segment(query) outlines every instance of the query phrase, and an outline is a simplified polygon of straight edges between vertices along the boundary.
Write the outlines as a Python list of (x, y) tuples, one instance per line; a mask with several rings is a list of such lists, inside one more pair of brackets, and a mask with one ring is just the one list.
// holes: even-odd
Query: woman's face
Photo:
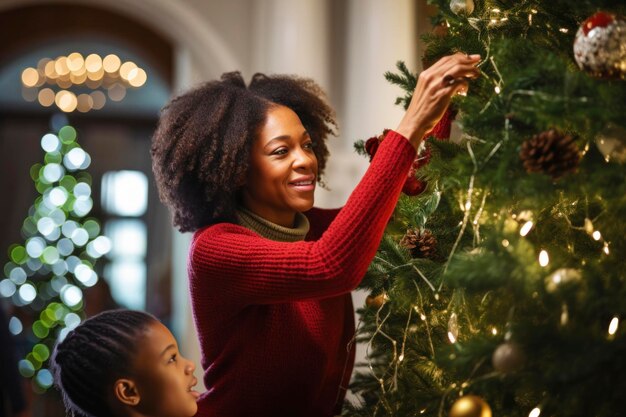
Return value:
[(293, 227), (296, 212), (303, 212), (312, 208), (314, 201), (314, 194), (318, 170), (317, 160), (313, 148), (313, 142), (295, 112), (286, 107), (277, 105), (269, 108), (264, 122), (252, 147), (249, 173), (243, 189), (243, 205), (256, 214), (272, 222), (287, 227)]
[(199, 396), (199, 392), (192, 390), (198, 381), (194, 376), (195, 365), (179, 353), (175, 338), (165, 326), (158, 322), (154, 322), (147, 329), (140, 343), (140, 351), (132, 366), (132, 370), (140, 399), (137, 409), (145, 415), (164, 417), (193, 417), (197, 411), (196, 401)]

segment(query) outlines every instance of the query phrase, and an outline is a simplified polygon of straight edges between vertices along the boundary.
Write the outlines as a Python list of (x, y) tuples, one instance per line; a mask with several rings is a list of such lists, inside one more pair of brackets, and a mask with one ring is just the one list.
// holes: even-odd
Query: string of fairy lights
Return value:
[[(390, 309), (382, 318), (383, 306), (389, 299), (387, 292), (375, 297), (370, 305), (376, 308), (375, 317), (376, 327), (367, 343), (367, 364), (372, 374), (378, 382), (382, 395), (374, 411), (375, 415), (380, 406), (390, 411), (389, 405), (385, 403), (385, 394), (396, 386), (399, 368), (403, 361), (407, 336), (416, 331), (416, 325), (410, 325), (412, 311), (416, 312), (424, 325), (433, 358), (435, 354), (432, 340), (433, 336), (425, 310), (423, 306), (424, 302), (419, 285), (414, 281), (418, 297), (415, 304), (411, 305), (400, 348), (398, 355), (398, 342), (384, 331), (385, 324), (391, 313)], [(464, 134), (469, 154), (474, 165), (474, 170), (469, 180), (466, 192), (459, 196), (459, 205), (465, 216), (459, 223), (460, 229), (452, 249), (448, 255), (444, 270), (448, 266), (465, 231), (468, 223), (472, 224), (475, 247), (480, 241), (479, 226), (490, 190), (477, 190), (474, 183), (476, 172), (496, 154), (504, 142), (508, 140), (511, 127), (509, 119), (505, 117), (502, 139), (494, 145), (483, 162), (478, 163), (472, 151), (471, 142), (487, 143), (481, 139)], [(491, 37), (488, 30), (505, 24), (510, 18), (498, 8), (489, 8), (482, 17), (468, 17), (468, 22), (477, 32), (488, 54), (479, 65), (489, 64), (499, 79), (493, 79), (483, 71), (483, 75), (493, 84), (493, 95), (487, 102), (481, 113), (487, 110), (497, 96), (503, 93), (505, 83), (494, 58), (490, 53)], [(522, 210), (518, 213), (510, 213), (504, 221), (507, 228), (516, 230), (521, 238), (525, 238), (533, 229), (540, 226), (534, 221), (532, 210)], [(384, 337), (392, 343), (392, 358), (380, 376), (375, 370), (376, 365), (369, 354), (369, 350), (377, 337)], [(556, 215), (565, 219), (571, 229), (583, 231), (592, 239), (602, 243), (601, 253), (605, 256), (610, 256), (610, 242), (605, 240), (601, 232), (594, 225), (594, 219), (585, 218), (583, 225), (574, 225), (562, 209)], [(580, 280), (582, 276), (581, 270), (573, 268), (559, 268), (546, 276), (544, 281), (548, 292), (553, 292), (563, 284)], [(440, 402), (439, 415), (443, 415), (445, 403), (448, 396), (456, 391), (461, 402), (465, 390), (477, 381), (501, 376), (497, 371), (476, 378), (472, 375), (458, 387), (455, 382), (448, 387)], [(617, 154), (614, 148), (604, 143), (612, 139), (608, 133), (596, 137), (596, 144), (608, 163), (612, 159), (616, 159), (620, 162), (626, 162), (626, 157), (622, 154)], [(449, 343), (454, 344), (459, 342), (459, 334), (458, 315), (454, 308), (447, 308), (451, 311), (447, 325)], [(547, 100), (557, 101), (574, 100), (586, 101), (586, 97), (574, 99), (549, 95), (540, 92), (519, 90), (510, 92), (508, 98), (509, 105), (513, 96), (526, 95), (534, 95)], [(438, 300), (442, 285), (436, 289), (424, 273), (413, 264), (407, 264), (399, 267), (411, 266), (434, 294), (434, 299)], [(613, 340), (619, 328), (620, 322), (619, 316), (613, 316), (607, 326), (607, 340)], [(542, 269), (548, 268), (551, 260), (547, 249), (539, 248), (536, 261)], [(473, 2), (464, 0), (452, 0), (451, 5), (453, 12), (455, 3), (465, 8), (471, 5), (471, 9), (463, 9), (468, 16), (473, 10)], [(543, 404), (542, 401), (529, 411), (528, 417), (540, 417)], [(568, 306), (563, 302), (560, 323), (563, 327), (568, 321)], [(473, 196), (481, 200), (470, 222), (471, 213), (473, 206)], [(528, 25), (533, 25), (533, 16), (539, 12), (533, 8), (527, 15)], [(623, 134), (623, 129), (610, 125), (606, 130)], [(510, 329), (505, 331), (505, 342), (509, 342), (512, 335)], [(489, 331), (495, 337), (500, 331), (493, 325)], [(506, 248), (512, 244), (508, 239), (503, 239), (501, 245)], [(515, 311), (512, 307), (507, 323), (508, 328)], [(386, 387), (385, 376), (391, 373), (389, 385)], [(567, 33), (569, 29), (559, 28), (559, 32)], [(476, 397), (485, 407), (490, 408), (484, 401)], [(588, 142), (583, 152), (583, 156), (589, 148)], [(386, 262), (383, 258), (378, 257), (374, 260)], [(494, 219), (501, 216), (497, 213), (493, 213)], [(423, 409), (418, 412), (422, 415), (427, 409)], [(364, 320), (361, 316), (358, 328)], [(578, 202), (569, 203), (575, 207)], [(486, 29), (486, 38), (482, 36)]]
[(101, 110), (105, 105), (107, 100), (118, 102), (124, 99), (128, 89), (143, 87), (147, 80), (147, 72), (132, 61), (122, 61), (116, 54), (110, 54), (103, 57), (94, 53), (84, 56), (76, 51), (65, 56), (60, 56), (55, 59), (47, 58), (42, 58), (35, 67), (27, 67), (21, 72), (22, 95), (25, 100), (31, 102), (37, 102), (44, 107), (56, 106), (60, 110), (67, 113), (76, 111), (84, 113), (94, 110)]

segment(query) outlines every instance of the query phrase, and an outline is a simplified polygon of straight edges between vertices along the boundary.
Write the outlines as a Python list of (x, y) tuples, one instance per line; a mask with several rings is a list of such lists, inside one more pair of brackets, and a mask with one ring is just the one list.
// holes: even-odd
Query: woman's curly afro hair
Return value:
[(194, 231), (211, 224), (224, 221), (234, 222), (238, 193), (248, 174), (251, 146), (271, 106), (282, 105), (294, 110), (312, 139), (320, 177), (323, 172), (328, 154), (326, 139), (329, 134), (335, 135), (337, 126), (334, 112), (327, 102), (324, 92), (313, 80), (291, 76), (255, 74), (247, 88), (239, 71), (222, 74), (221, 79), (203, 84), (171, 100), (162, 110), (157, 129), (153, 137), (151, 150), (153, 171), (161, 200), (172, 212), (174, 225), (182, 232)]

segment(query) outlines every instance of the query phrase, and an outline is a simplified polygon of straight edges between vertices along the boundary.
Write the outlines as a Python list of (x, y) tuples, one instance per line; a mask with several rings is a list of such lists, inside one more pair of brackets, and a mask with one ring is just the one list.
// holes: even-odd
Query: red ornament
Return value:
[(451, 126), (452, 122), (456, 116), (457, 110), (449, 106), (446, 110), (442, 117), (432, 130), (425, 135), (425, 137), (433, 136), (439, 140), (449, 140), (451, 133)]
[(583, 22), (582, 29), (585, 35), (588, 35), (589, 31), (597, 27), (606, 27), (614, 21), (614, 17), (610, 14), (600, 11), (593, 15)]
[(367, 153), (370, 157), (370, 163), (373, 158), (380, 144), (378, 137), (370, 137), (365, 143), (365, 149)]
[(387, 134), (391, 129), (384, 129), (381, 135), (372, 137), (366, 141), (364, 146), (366, 151), (370, 157), (370, 163), (376, 153), (379, 146), (382, 141)]
[(419, 180), (415, 176), (415, 170), (411, 169), (403, 187), (402, 190), (403, 193), (409, 196), (415, 196), (421, 194), (426, 189), (427, 183)]

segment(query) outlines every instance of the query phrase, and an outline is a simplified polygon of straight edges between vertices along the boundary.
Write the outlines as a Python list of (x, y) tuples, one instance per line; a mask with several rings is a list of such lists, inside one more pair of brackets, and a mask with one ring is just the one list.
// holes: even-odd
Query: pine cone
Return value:
[(430, 230), (422, 230), (416, 228), (407, 230), (406, 234), (400, 241), (400, 245), (410, 250), (411, 254), (414, 258), (428, 258), (432, 259), (436, 256), (437, 248), (437, 240)]
[(575, 170), (578, 166), (580, 159), (580, 152), (571, 135), (560, 132), (554, 129), (540, 133), (525, 141), (522, 145), (520, 153), (520, 157), (527, 172), (537, 172), (549, 175), (555, 180), (559, 179), (564, 175)]

